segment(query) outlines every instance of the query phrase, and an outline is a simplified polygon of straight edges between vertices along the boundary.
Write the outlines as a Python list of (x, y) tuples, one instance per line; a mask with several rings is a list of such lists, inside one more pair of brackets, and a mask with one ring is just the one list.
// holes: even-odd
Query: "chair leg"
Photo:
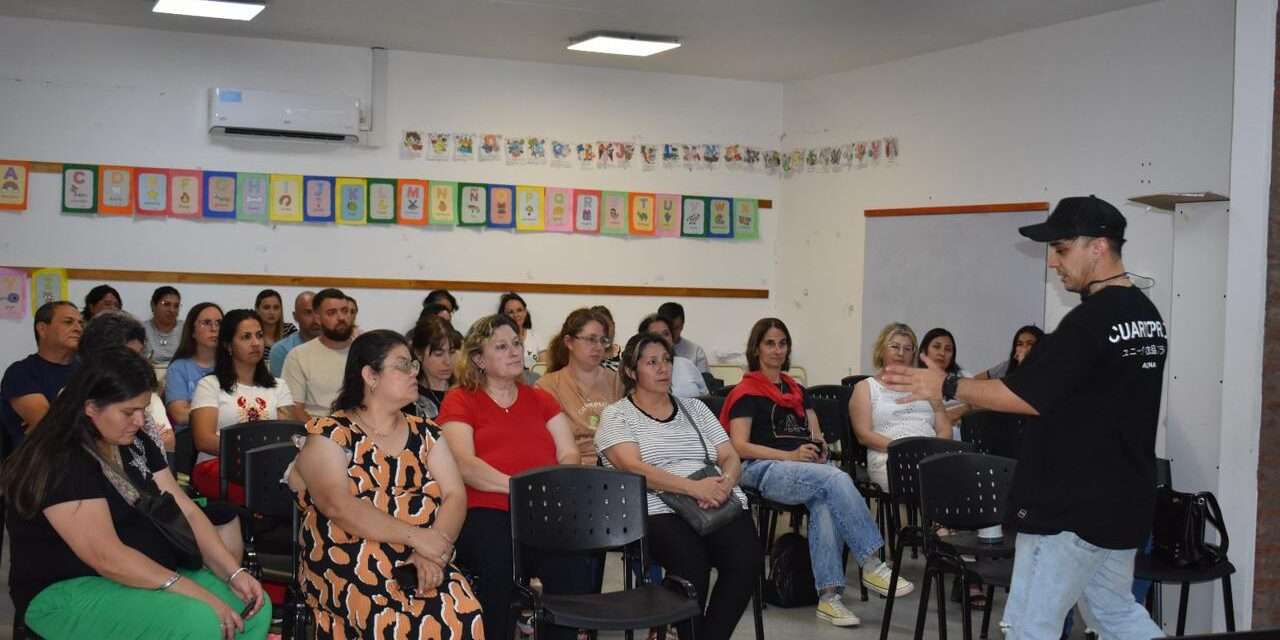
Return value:
[(1230, 575), (1221, 578), (1223, 592), (1224, 608), (1224, 621), (1228, 632), (1235, 632), (1234, 610), (1234, 606)]
[(764, 640), (764, 629), (762, 612), (763, 588), (763, 574), (760, 581), (758, 579), (752, 599), (755, 636), (756, 640)]
[(972, 640), (972, 613), (969, 604), (970, 583), (966, 575), (962, 573), (960, 586), (962, 599), (961, 602), (962, 636), (963, 640)]
[(1184, 635), (1189, 593), (1189, 583), (1181, 582), (1178, 617), (1176, 631), (1176, 635), (1180, 636)]
[(989, 633), (989, 624), (993, 606), (995, 587), (989, 584), (986, 591), (986, 602), (983, 610), (982, 625), (980, 635), (980, 640), (987, 640)]
[(942, 571), (935, 571), (934, 575), (937, 583), (937, 590), (936, 597), (938, 610), (937, 614), (938, 618), (939, 640), (946, 640), (947, 633), (946, 620), (946, 612), (945, 577)]
[[(929, 599), (932, 586), (932, 574), (933, 568), (926, 558), (926, 564), (924, 574), (920, 584), (919, 602), (915, 626), (914, 636), (915, 640), (921, 640), (923, 635), (925, 620), (928, 613)], [(888, 619), (886, 616), (884, 623), (887, 627)], [(900, 550), (895, 549), (895, 553), (900, 553)], [(881, 640), (885, 640), (883, 634)]]
[(891, 620), (893, 608), (896, 597), (896, 582), (898, 578), (901, 562), (902, 548), (900, 544), (899, 546), (894, 548), (894, 561), (891, 570), (891, 575), (890, 586), (886, 596), (880, 636), (880, 640), (887, 640), (888, 636), (889, 627)]

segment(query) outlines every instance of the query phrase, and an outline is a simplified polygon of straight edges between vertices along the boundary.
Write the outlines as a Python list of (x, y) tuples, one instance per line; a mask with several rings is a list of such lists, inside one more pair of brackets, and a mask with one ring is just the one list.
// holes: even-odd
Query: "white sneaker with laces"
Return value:
[(861, 620), (844, 605), (839, 595), (828, 598), (820, 598), (816, 613), (818, 618), (839, 627), (847, 627), (860, 625)]
[[(868, 570), (864, 568), (862, 582), (868, 589), (886, 597), (889, 593), (892, 570), (888, 563), (880, 562), (877, 567)], [(899, 575), (897, 581), (895, 593), (895, 598), (904, 596), (913, 592), (914, 584)]]

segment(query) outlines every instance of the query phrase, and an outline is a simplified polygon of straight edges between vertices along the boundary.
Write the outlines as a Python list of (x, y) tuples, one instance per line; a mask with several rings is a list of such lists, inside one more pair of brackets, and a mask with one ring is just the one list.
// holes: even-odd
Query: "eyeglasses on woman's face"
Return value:
[(581, 341), (587, 344), (595, 346), (599, 346), (606, 349), (612, 346), (612, 339), (607, 336), (601, 336), (590, 335), (586, 336), (572, 336), (576, 340)]
[(409, 358), (393, 358), (386, 361), (386, 366), (405, 374), (415, 376), (421, 371), (421, 362), (415, 359)]

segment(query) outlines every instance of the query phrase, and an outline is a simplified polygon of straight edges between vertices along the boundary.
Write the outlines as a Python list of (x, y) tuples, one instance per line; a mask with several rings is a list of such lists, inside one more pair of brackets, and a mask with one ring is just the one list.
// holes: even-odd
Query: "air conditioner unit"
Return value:
[(250, 137), (351, 143), (360, 141), (360, 101), (352, 97), (312, 95), (263, 90), (212, 88), (209, 92), (209, 106), (208, 129), (211, 135), (245, 136)]

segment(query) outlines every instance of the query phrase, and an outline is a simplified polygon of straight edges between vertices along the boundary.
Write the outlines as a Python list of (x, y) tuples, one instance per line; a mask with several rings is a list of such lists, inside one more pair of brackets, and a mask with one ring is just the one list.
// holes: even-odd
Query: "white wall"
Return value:
[[(399, 160), (396, 142), (401, 129), (539, 134), (570, 139), (741, 143), (776, 148), (781, 118), (781, 85), (390, 51), (384, 146), (380, 148), (214, 140), (205, 131), (207, 88), (224, 86), (360, 96), (367, 92), (371, 54), (365, 49), (0, 17), (0, 57), (10, 61), (0, 85), (0, 158), (333, 175), (405, 177), (768, 198), (779, 196), (779, 180), (760, 173), (671, 170), (602, 170)], [(772, 288), (777, 208), (764, 211), (761, 241), (734, 242), (676, 239), (637, 239), (469, 230), (435, 231), (397, 227), (361, 228), (85, 218), (59, 215), (59, 176), (34, 174), (28, 213), (0, 216), (0, 264), (193, 271), (369, 276), (491, 281), (532, 282)], [(685, 299), (690, 335), (712, 353), (740, 351), (751, 321), (772, 312), (770, 300)], [(587, 303), (612, 306), (624, 337), (663, 300), (651, 298), (530, 295), (528, 299), (539, 335), (550, 337), (570, 310)], [(423, 292), (357, 290), (363, 326), (404, 328), (413, 321)], [(209, 298), (228, 307), (249, 306), (259, 286), (182, 286), (186, 306)], [(31, 350), (29, 321), (0, 323), (0, 362), (9, 362)], [(461, 328), (496, 307), (497, 295), (462, 292)], [(151, 285), (122, 284), (127, 309), (145, 318)], [(71, 296), (78, 301), (93, 283), (72, 282)]]

